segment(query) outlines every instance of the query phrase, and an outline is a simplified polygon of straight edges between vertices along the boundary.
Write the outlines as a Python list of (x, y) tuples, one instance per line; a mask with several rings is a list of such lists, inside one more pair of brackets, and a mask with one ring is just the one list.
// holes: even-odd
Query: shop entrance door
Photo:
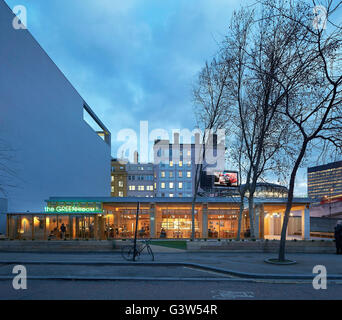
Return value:
[(93, 216), (75, 216), (72, 218), (73, 222), (73, 238), (80, 239), (94, 239), (95, 233), (94, 235), (95, 227), (95, 220)]

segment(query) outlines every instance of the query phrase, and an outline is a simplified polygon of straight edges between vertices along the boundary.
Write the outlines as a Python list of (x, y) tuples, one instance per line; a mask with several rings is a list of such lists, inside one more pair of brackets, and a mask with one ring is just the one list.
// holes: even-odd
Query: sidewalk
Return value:
[[(172, 252), (159, 252), (155, 253), (155, 262), (151, 264), (157, 265), (161, 263), (165, 265), (175, 263), (188, 263), (215, 268), (227, 270), (235, 272), (257, 274), (266, 278), (272, 275), (297, 276), (303, 275), (312, 277), (313, 267), (317, 265), (325, 265), (328, 275), (336, 275), (342, 278), (342, 255), (328, 254), (289, 254), (285, 257), (297, 261), (297, 264), (291, 265), (274, 265), (265, 263), (264, 259), (277, 256), (275, 254), (259, 253), (238, 253), (216, 252), (211, 253), (176, 251)], [(120, 264), (125, 262), (122, 258), (120, 253), (75, 253), (70, 254), (62, 253), (6, 253), (2, 252), (0, 255), (0, 263), (19, 263), (24, 264), (28, 262), (36, 262), (44, 264), (44, 262), (73, 263), (80, 263), (85, 265), (97, 263)]]

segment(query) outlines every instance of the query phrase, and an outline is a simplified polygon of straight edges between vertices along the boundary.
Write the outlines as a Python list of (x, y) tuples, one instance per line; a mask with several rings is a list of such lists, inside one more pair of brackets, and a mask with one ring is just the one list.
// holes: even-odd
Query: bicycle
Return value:
[[(135, 258), (138, 259), (150, 259), (154, 262), (154, 255), (152, 250), (149, 244), (150, 240), (143, 240), (141, 241), (137, 241), (136, 246)], [(122, 257), (126, 260), (129, 261), (133, 261), (134, 248), (134, 244), (129, 244), (131, 245), (126, 245), (122, 247), (121, 252)], [(146, 254), (144, 251), (146, 247)]]

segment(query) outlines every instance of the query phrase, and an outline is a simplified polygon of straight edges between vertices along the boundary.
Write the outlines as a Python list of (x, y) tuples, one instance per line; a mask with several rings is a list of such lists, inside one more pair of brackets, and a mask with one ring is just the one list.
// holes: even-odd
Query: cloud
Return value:
[[(209, 0), (165, 1), (154, 0), (146, 1), (81, 0), (37, 1), (23, 0), (22, 4), (28, 8), (29, 29), (43, 47), (79, 92), (112, 132), (112, 136), (116, 138), (116, 133), (123, 128), (139, 129), (139, 120), (148, 120), (151, 128), (187, 128), (192, 129), (195, 123), (193, 114), (191, 98), (191, 86), (204, 61), (214, 55), (217, 48), (216, 41), (224, 34), (233, 8), (238, 6), (238, 1)], [(15, 0), (7, 0), (8, 4), (13, 7)], [(117, 144), (113, 140), (113, 147)]]

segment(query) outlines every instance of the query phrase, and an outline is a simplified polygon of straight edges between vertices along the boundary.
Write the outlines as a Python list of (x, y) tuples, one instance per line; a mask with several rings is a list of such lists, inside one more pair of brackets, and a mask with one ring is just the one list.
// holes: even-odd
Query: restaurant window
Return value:
[(221, 213), (217, 214), (209, 214), (208, 217), (208, 237), (211, 238), (234, 238), (237, 236), (238, 216), (237, 214), (224, 214)]
[[(126, 209), (124, 208), (119, 210), (114, 213), (114, 223), (110, 226), (113, 230), (112, 232), (114, 238), (133, 238), (135, 234), (136, 216), (136, 209)], [(149, 215), (146, 210), (141, 210), (141, 214), (139, 214), (137, 233), (138, 238), (150, 238), (150, 222)]]
[[(161, 220), (157, 221), (157, 237), (164, 238), (190, 238), (191, 236), (192, 225), (191, 210), (184, 209), (180, 210), (163, 210)], [(195, 237), (198, 238), (200, 237), (200, 229), (197, 214), (197, 210), (195, 210)]]

